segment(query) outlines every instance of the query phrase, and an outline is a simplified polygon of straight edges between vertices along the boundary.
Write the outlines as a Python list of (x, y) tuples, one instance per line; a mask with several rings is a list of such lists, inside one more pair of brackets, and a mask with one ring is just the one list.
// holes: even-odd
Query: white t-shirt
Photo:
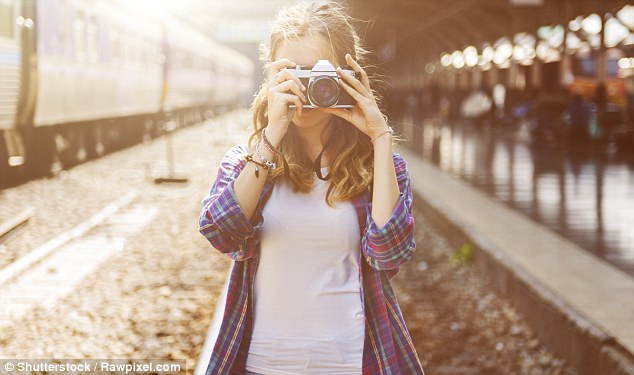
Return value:
[[(254, 327), (247, 361), (246, 370), (269, 375), (311, 374), (361, 375), (365, 330), (365, 319), (361, 302), (359, 272), (360, 233), (356, 211), (351, 202), (335, 202), (332, 208), (324, 200), (329, 183), (316, 178), (311, 193), (294, 193), (289, 182), (277, 182), (263, 212), (263, 223), (260, 234), (261, 252), (254, 285)], [(323, 176), (328, 169), (322, 168)]]

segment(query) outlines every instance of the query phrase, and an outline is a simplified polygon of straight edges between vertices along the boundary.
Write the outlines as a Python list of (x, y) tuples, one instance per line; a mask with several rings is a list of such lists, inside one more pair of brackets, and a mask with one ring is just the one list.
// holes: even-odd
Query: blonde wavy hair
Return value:
[[(253, 132), (249, 139), (249, 144), (252, 150), (261, 140), (261, 130), (268, 125), (266, 81), (270, 71), (270, 63), (274, 60), (277, 49), (286, 41), (311, 36), (325, 42), (325, 48), (330, 48), (330, 54), (334, 59), (333, 64), (340, 67), (345, 60), (345, 54), (349, 53), (365, 70), (367, 50), (362, 47), (360, 38), (352, 24), (354, 20), (343, 6), (331, 1), (318, 1), (302, 3), (279, 10), (273, 25), (269, 45), (260, 45), (260, 59), (264, 61), (264, 81), (255, 97), (251, 107), (253, 118)], [(326, 195), (326, 203), (332, 206), (333, 202), (349, 200), (372, 186), (373, 174), (373, 147), (369, 138), (353, 125), (337, 116), (331, 115), (333, 133), (329, 146), (331, 182)], [(290, 178), (294, 191), (307, 192), (311, 190), (314, 179), (313, 163), (304, 151), (295, 125), (291, 123), (279, 147), (280, 152), (287, 160), (290, 171)], [(283, 167), (269, 172), (268, 178), (274, 181), (284, 177)], [(282, 159), (277, 155), (277, 164), (282, 166)], [(377, 93), (373, 91), (376, 101), (380, 99)]]

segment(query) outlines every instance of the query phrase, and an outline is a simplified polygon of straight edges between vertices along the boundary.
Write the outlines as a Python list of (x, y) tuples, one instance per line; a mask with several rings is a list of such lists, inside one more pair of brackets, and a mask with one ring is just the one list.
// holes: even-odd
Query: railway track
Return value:
[(76, 288), (84, 277), (93, 272), (110, 256), (124, 249), (127, 237), (141, 230), (157, 213), (158, 209), (141, 203), (134, 203), (139, 194), (134, 191), (123, 196), (105, 207), (86, 221), (70, 230), (59, 235), (20, 258), (0, 271), (0, 325), (8, 323), (21, 316), (35, 306), (53, 307), (58, 299), (62, 298)]

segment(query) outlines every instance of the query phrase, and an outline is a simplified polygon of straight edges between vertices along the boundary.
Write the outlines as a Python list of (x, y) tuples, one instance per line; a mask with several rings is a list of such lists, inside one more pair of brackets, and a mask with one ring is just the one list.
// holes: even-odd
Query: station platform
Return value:
[(416, 203), (435, 226), (456, 246), (471, 242), (475, 249), (475, 263), (483, 275), (491, 281), (499, 293), (505, 295), (526, 318), (543, 342), (556, 353), (568, 361), (583, 374), (634, 374), (634, 279), (623, 271), (583, 250), (577, 245), (463, 182), (452, 177), (406, 149), (400, 149), (407, 162)]

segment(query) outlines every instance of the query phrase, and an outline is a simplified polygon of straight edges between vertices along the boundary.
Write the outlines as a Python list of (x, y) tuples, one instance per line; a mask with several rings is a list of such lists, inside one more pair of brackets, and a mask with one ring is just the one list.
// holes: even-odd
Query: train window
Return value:
[(129, 65), (130, 66), (134, 66), (136, 63), (137, 58), (136, 57), (136, 52), (137, 48), (136, 43), (136, 37), (133, 35), (129, 35), (129, 38), (127, 38), (127, 50), (126, 59)]
[(193, 56), (189, 53), (187, 51), (184, 55), (184, 59), (183, 66), (191, 69), (193, 64), (192, 57)]
[(138, 45), (139, 51), (139, 62), (140, 66), (145, 67), (147, 64), (147, 44), (145, 39), (144, 39), (142, 35), (139, 40), (139, 47)]
[(75, 20), (73, 24), (74, 43), (75, 57), (80, 60), (84, 60), (86, 53), (85, 22), (83, 18), (83, 14), (80, 12), (76, 12), (75, 16)]
[(155, 65), (156, 61), (156, 54), (155, 45), (151, 39), (147, 39), (147, 65), (151, 67)]
[(149, 47), (148, 64), (151, 66), (157, 65), (156, 64), (158, 60), (158, 56), (157, 52), (156, 43), (154, 40), (150, 40), (148, 47)]
[(60, 31), (61, 55), (65, 57), (70, 56), (72, 52), (72, 35), (71, 24), (69, 20), (71, 12), (67, 3), (66, 3), (61, 6), (61, 22)]
[(98, 61), (97, 36), (98, 32), (97, 27), (97, 23), (95, 17), (90, 16), (88, 21), (87, 32), (87, 49), (89, 60), (94, 63)]
[(134, 66), (136, 64), (137, 58), (136, 54), (137, 48), (136, 37), (133, 35), (131, 35), (128, 40), (128, 47), (127, 52), (128, 50), (127, 58), (130, 65), (130, 66)]
[(137, 34), (134, 39), (134, 61), (136, 66), (141, 66), (142, 60), (142, 41), (141, 39)]
[(137, 66), (141, 66), (142, 64), (143, 53), (142, 52), (143, 45), (142, 44), (142, 40), (138, 34), (135, 38), (135, 45), (134, 49), (135, 63)]
[(187, 59), (186, 52), (182, 50), (179, 50), (178, 54), (177, 65), (180, 69), (182, 69), (186, 68)]
[(143, 37), (141, 37), (140, 42), (140, 51), (141, 55), (140, 58), (141, 66), (146, 67), (149, 65), (148, 62), (149, 48), (147, 39)]
[(130, 58), (129, 53), (129, 39), (127, 34), (122, 34), (120, 37), (121, 57), (122, 65), (127, 66), (129, 63)]
[(183, 66), (183, 53), (180, 49), (178, 50), (175, 49), (174, 52), (174, 68), (177, 69), (175, 68), (181, 69)]
[(134, 61), (133, 52), (133, 48), (134, 48), (133, 44), (134, 42), (132, 36), (128, 33), (127, 32), (125, 36), (123, 39), (124, 52), (123, 57), (123, 62), (124, 60), (126, 66), (128, 66), (132, 65), (133, 59)]
[(148, 63), (147, 65), (148, 57), (147, 59), (148, 53), (148, 44), (146, 39), (142, 38), (140, 46), (141, 50), (141, 59), (140, 57), (141, 66), (146, 67), (147, 67)]
[(115, 31), (110, 32), (111, 54), (111, 60), (112, 64), (116, 66), (119, 63), (121, 55), (121, 46), (119, 34)]
[(161, 62), (161, 54), (157, 44), (154, 42), (151, 47), (151, 57), (152, 55), (151, 64), (153, 65), (162, 63)]
[(14, 38), (14, 35), (15, 22), (14, 17), (14, 0), (0, 0), (0, 37)]

